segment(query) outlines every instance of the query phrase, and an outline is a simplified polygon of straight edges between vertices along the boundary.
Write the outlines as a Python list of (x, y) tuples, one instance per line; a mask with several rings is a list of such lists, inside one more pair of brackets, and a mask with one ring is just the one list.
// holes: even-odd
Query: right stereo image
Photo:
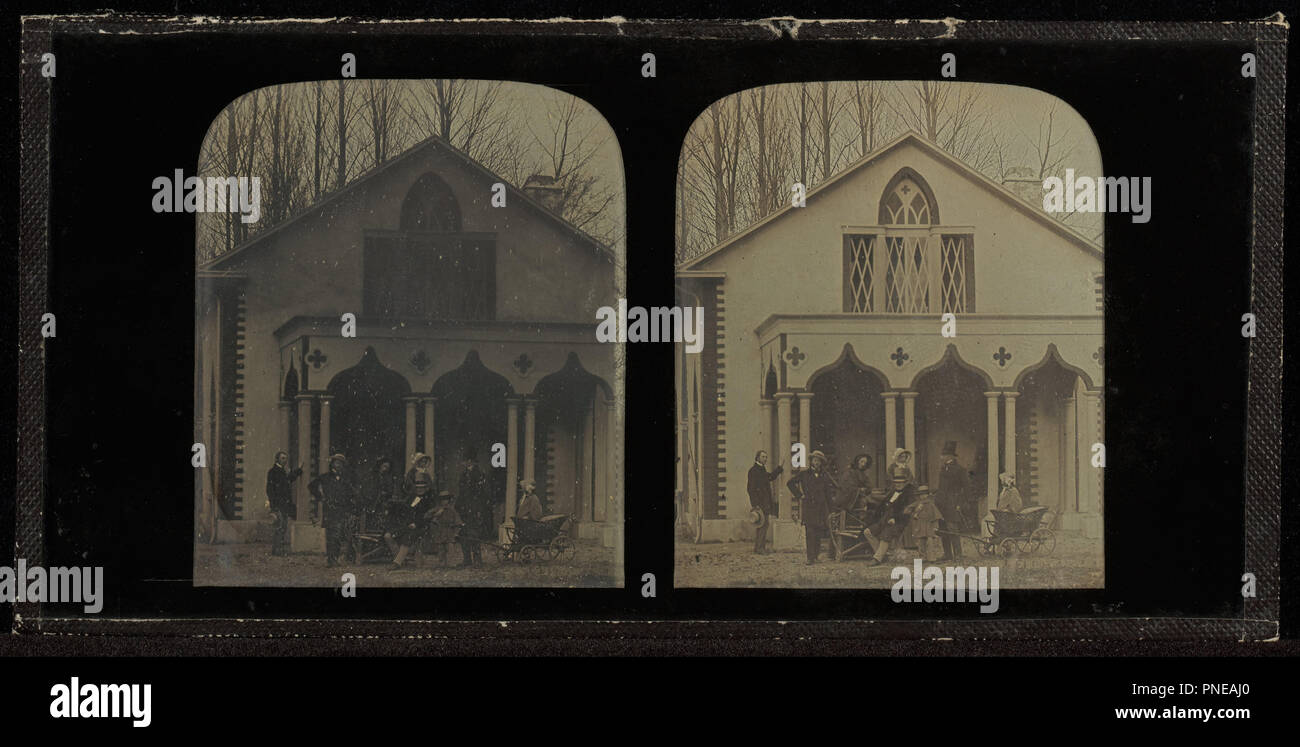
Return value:
[(1104, 218), (1144, 223), (1151, 186), (1127, 177), (1103, 178), (1102, 156), (1088, 123), (1065, 101), (1031, 88), (991, 84), (923, 81), (860, 81), (780, 84), (745, 90), (718, 100), (699, 115), (686, 136), (678, 166), (675, 264), (678, 305), (704, 309), (704, 337), (698, 353), (679, 343), (676, 358), (676, 587), (877, 588), (893, 587), (892, 569), (931, 566), (999, 571), (1001, 588), (1104, 589)]

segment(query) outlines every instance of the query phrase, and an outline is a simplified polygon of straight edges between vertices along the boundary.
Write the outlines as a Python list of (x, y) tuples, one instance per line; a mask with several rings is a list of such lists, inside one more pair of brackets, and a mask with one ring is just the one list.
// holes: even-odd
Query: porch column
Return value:
[(424, 426), (423, 430), (424, 442), (424, 446), (423, 453), (427, 454), (431, 460), (431, 464), (437, 463), (433, 461), (435, 448), (435, 398), (428, 397), (423, 400), (424, 410)]
[(799, 404), (800, 419), (799, 426), (799, 438), (807, 453), (811, 453), (813, 449), (811, 441), (811, 406), (813, 395), (811, 392), (799, 392), (797, 396)]
[(1084, 390), (1079, 398), (1080, 408), (1078, 417), (1084, 421), (1079, 424), (1079, 430), (1082, 436), (1078, 461), (1080, 474), (1079, 483), (1079, 510), (1084, 516), (1084, 535), (1090, 537), (1099, 536), (1099, 521), (1095, 529), (1091, 526), (1099, 512), (1099, 488), (1102, 478), (1102, 467), (1093, 467), (1093, 445), (1100, 440), (1098, 431), (1100, 391)]
[(519, 457), (518, 430), (518, 413), (519, 397), (511, 396), (506, 398), (507, 419), (506, 428), (507, 432), (506, 447), (506, 493), (504, 521), (504, 525), (512, 525), (517, 506), (518, 486), (518, 470), (517, 466)]
[(610, 422), (610, 405), (599, 390), (596, 394), (594, 424), (593, 488), (594, 516), (595, 521), (604, 522), (611, 519), (608, 513), (610, 500), (609, 481), (610, 459), (609, 453), (612, 428)]
[[(996, 502), (999, 492), (999, 485), (998, 476), (1000, 471), (999, 464), (998, 403), (998, 398), (1001, 393), (997, 391), (988, 391), (984, 393), (987, 406), (987, 478), (986, 495), (981, 501), (980, 517), (983, 517)], [(986, 531), (985, 527), (980, 531)]]
[(535, 420), (536, 400), (527, 397), (524, 402), (525, 408), (525, 421), (523, 454), (524, 462), (523, 470), (524, 480), (535, 480)]
[(277, 451), (285, 451), (287, 455), (290, 443), (290, 416), (293, 405), (291, 401), (283, 400), (277, 404), (278, 414), (278, 438)]
[(885, 407), (885, 458), (887, 462), (893, 462), (893, 452), (898, 447), (897, 430), (897, 414), (896, 405), (898, 392), (892, 391), (881, 392)]
[[(319, 397), (320, 403), (320, 420), (319, 431), (320, 435), (319, 446), (319, 462), (323, 471), (327, 471), (329, 466), (329, 460), (332, 454), (330, 446), (330, 421), (332, 396), (323, 395)], [(354, 460), (354, 455), (346, 455), (350, 460)]]
[[(775, 396), (778, 424), (777, 428), (776, 441), (778, 452), (783, 463), (788, 462), (791, 455), (791, 405), (795, 394), (788, 392), (777, 392)], [(774, 486), (777, 490), (778, 502), (778, 518), (785, 520), (791, 519), (792, 501), (789, 490), (785, 488), (785, 481), (778, 479)]]
[(412, 457), (416, 452), (416, 409), (419, 398), (412, 396), (404, 397), (405, 407), (405, 450), (406, 457), (404, 461), (409, 465)]
[(595, 451), (595, 402), (585, 406), (583, 413), (581, 455), (583, 470), (580, 475), (581, 483), (578, 499), (582, 504), (581, 510), (578, 514), (578, 522), (595, 521), (594, 467)]
[[(1064, 514), (1075, 514), (1078, 510), (1077, 476), (1079, 467), (1077, 459), (1078, 436), (1076, 398), (1072, 396), (1065, 399), (1063, 409), (1065, 437), (1063, 443), (1061, 462), (1064, 475), (1062, 495), (1062, 504), (1057, 510)], [(1063, 519), (1063, 523), (1068, 523), (1068, 519)]]
[(901, 392), (904, 408), (904, 446), (912, 455), (912, 461), (913, 469), (919, 472), (916, 462), (915, 404), (918, 392)]
[(314, 476), (311, 461), (311, 440), (312, 420), (311, 415), (313, 395), (307, 394), (299, 394), (295, 398), (298, 409), (298, 432), (297, 466), (303, 470), (303, 475), (293, 482), (295, 494), (297, 521), (306, 522), (310, 516), (310, 496), (307, 486)]
[(1015, 477), (1017, 473), (1016, 432), (1016, 399), (1020, 393), (1006, 390), (1003, 394), (1005, 404), (1004, 411), (1004, 452), (1003, 457), (1005, 464), (1003, 471)]
[(775, 448), (772, 443), (774, 409), (776, 404), (774, 399), (760, 399), (759, 404), (760, 414), (757, 438), (757, 444), (751, 449), (746, 449), (743, 456), (749, 457), (759, 449), (769, 452), (769, 469), (774, 469), (776, 460), (781, 458), (781, 454), (773, 453)]

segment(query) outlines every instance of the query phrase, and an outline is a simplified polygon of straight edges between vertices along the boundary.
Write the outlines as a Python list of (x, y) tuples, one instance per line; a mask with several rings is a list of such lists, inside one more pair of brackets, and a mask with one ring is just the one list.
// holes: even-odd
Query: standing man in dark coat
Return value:
[(356, 547), (350, 531), (358, 504), (356, 489), (345, 477), (343, 472), (348, 460), (341, 453), (330, 457), (329, 472), (316, 477), (308, 486), (313, 498), (313, 525), (318, 517), (326, 532), (326, 567), (336, 566), (341, 552), (348, 562), (356, 562)]
[(457, 498), (456, 508), (464, 524), (460, 539), (463, 556), (461, 567), (483, 566), (482, 554), (480, 542), (489, 538), (492, 532), (492, 503), (486, 476), (478, 466), (473, 450), (466, 450), (464, 454), (464, 467), (459, 479), (459, 490)]
[(274, 556), (281, 556), (287, 553), (289, 545), (288, 533), (290, 520), (296, 519), (296, 507), (292, 494), (292, 482), (302, 474), (302, 469), (298, 468), (290, 472), (287, 467), (288, 457), (286, 452), (280, 451), (276, 453), (273, 466), (268, 470), (266, 482), (267, 505), (272, 512), (273, 520), (272, 549), (270, 553)]
[[(964, 513), (968, 501), (969, 481), (967, 470), (957, 462), (956, 441), (947, 441), (941, 453), (942, 463), (934, 503), (938, 507), (942, 517), (940, 523), (944, 532), (959, 532), (968, 530)], [(942, 533), (943, 556), (937, 562), (957, 561), (962, 558), (961, 538)]]
[(825, 454), (819, 450), (814, 450), (810, 456), (811, 467), (798, 472), (788, 481), (787, 486), (800, 501), (800, 520), (805, 528), (807, 565), (814, 565), (820, 554), (821, 539), (826, 536), (829, 522), (829, 513), (837, 487), (835, 481), (825, 469), (826, 459)]
[(747, 490), (752, 509), (758, 512), (759, 520), (755, 527), (755, 539), (754, 552), (759, 555), (769, 552), (766, 547), (770, 526), (770, 517), (775, 514), (772, 490), (772, 484), (783, 471), (780, 460), (775, 470), (769, 473), (766, 468), (768, 453), (760, 449), (756, 454), (754, 463), (748, 473)]

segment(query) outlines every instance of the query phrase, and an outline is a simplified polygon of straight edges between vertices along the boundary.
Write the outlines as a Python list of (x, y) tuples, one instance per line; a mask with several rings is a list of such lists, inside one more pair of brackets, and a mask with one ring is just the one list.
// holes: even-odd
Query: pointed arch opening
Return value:
[(959, 464), (967, 469), (973, 486), (987, 485), (989, 447), (987, 406), (984, 392), (992, 390), (992, 381), (988, 374), (962, 360), (954, 345), (950, 345), (939, 362), (920, 371), (913, 380), (912, 389), (917, 392), (915, 409), (916, 447), (914, 462), (918, 480), (935, 489), (944, 445), (955, 444)]
[(1028, 367), (1017, 376), (1013, 384), (1013, 388), (1019, 389), (1024, 381), (1036, 372), (1051, 363), (1055, 364), (1066, 370), (1078, 375), (1088, 389), (1094, 389), (1098, 388), (1093, 379), (1084, 368), (1077, 366), (1066, 361), (1054, 343), (1049, 343), (1043, 357), (1036, 363)]
[(840, 357), (833, 363), (816, 372), (809, 380), (808, 388), (813, 394), (811, 409), (810, 449), (819, 449), (826, 454), (832, 468), (842, 473), (850, 467), (851, 460), (859, 453), (871, 456), (872, 466), (868, 471), (875, 485), (880, 485), (887, 459), (884, 401), (880, 395), (890, 388), (887, 379), (878, 371), (861, 363), (850, 345), (846, 344)]
[(585, 370), (576, 353), (570, 352), (563, 368), (540, 379), (533, 391), (536, 397), (535, 470), (539, 491), (544, 489), (551, 512), (574, 514), (580, 521), (605, 521), (610, 509), (607, 503), (608, 490), (602, 487), (607, 460), (605, 456), (608, 438), (609, 424), (611, 389), (601, 378)]
[(902, 167), (891, 179), (883, 191), (879, 202), (878, 217), (880, 225), (903, 225), (928, 226), (940, 223), (938, 203), (932, 190), (925, 179), (917, 172), (909, 167)]
[(1081, 452), (1086, 463), (1089, 444), (1078, 444), (1080, 408), (1075, 395), (1086, 381), (1083, 375), (1065, 364), (1053, 345), (1040, 362), (1022, 372), (1015, 382), (1015, 389), (1019, 394), (1015, 413), (1016, 483), (1025, 505), (1046, 505), (1058, 513), (1077, 510), (1076, 472)]
[(461, 213), (459, 204), (454, 193), (444, 180), (432, 172), (425, 172), (412, 184), (403, 201), (400, 218), (400, 230), (410, 232), (424, 232), (455, 233), (461, 231)]
[(411, 393), (410, 385), (402, 375), (383, 365), (373, 347), (368, 346), (357, 364), (337, 374), (328, 384), (327, 392), (333, 399), (331, 404), (329, 453), (343, 453), (347, 458), (350, 472), (355, 475), (366, 474), (380, 458), (389, 458), (395, 464), (402, 464), (404, 445), (404, 397)]
[(810, 375), (806, 386), (810, 389), (813, 388), (818, 378), (827, 373), (838, 369), (843, 365), (847, 364), (860, 370), (872, 376), (878, 381), (880, 388), (885, 389), (891, 387), (888, 379), (881, 371), (864, 363), (857, 354), (851, 343), (846, 343), (843, 347), (839, 356), (832, 362), (819, 368)]
[(454, 490), (459, 481), (465, 455), (472, 453), (487, 476), (491, 495), (505, 496), (504, 470), (487, 468), (495, 444), (507, 442), (506, 398), (513, 394), (513, 389), (505, 377), (485, 366), (476, 350), (470, 350), (459, 367), (440, 376), (430, 390), (435, 399), (433, 462), (436, 476), (445, 488)]

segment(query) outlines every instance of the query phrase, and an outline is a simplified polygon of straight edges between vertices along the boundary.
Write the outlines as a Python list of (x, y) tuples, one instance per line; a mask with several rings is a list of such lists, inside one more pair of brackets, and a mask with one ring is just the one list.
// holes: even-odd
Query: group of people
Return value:
[[(404, 476), (394, 473), (392, 460), (382, 456), (363, 479), (355, 482), (347, 473), (348, 459), (343, 453), (329, 457), (328, 470), (310, 481), (311, 521), (324, 527), (326, 565), (332, 567), (341, 561), (354, 563), (358, 561), (355, 537), (362, 527), (382, 530), (384, 542), (393, 556), (392, 568), (403, 568), (413, 548), (422, 547), (436, 556), (445, 567), (451, 542), (459, 543), (463, 556), (461, 567), (483, 566), (481, 542), (492, 536), (495, 504), (486, 477), (473, 452), (465, 451), (456, 495), (438, 487), (430, 456), (417, 452)], [(289, 523), (297, 518), (291, 485), (302, 475), (302, 468), (289, 471), (287, 453), (278, 452), (266, 478), (267, 504), (273, 515), (272, 555), (287, 553)]]
[[(885, 490), (874, 492), (870, 475), (872, 457), (866, 454), (855, 455), (845, 476), (831, 475), (826, 455), (820, 450), (812, 451), (807, 468), (796, 471), (786, 484), (792, 495), (800, 501), (799, 520), (805, 529), (806, 564), (815, 564), (820, 556), (823, 537), (828, 539), (831, 512), (852, 509), (864, 518), (861, 538), (874, 550), (868, 564), (881, 565), (890, 549), (911, 538), (921, 558), (928, 562), (954, 562), (962, 559), (961, 538), (954, 533), (978, 533), (979, 497), (972, 489), (967, 469), (958, 463), (956, 442), (948, 441), (942, 450), (937, 489), (924, 493), (918, 492), (911, 451), (897, 447), (887, 468)], [(777, 513), (771, 486), (783, 471), (780, 462), (772, 472), (767, 469), (768, 453), (759, 450), (749, 471), (747, 485), (756, 530), (754, 552), (768, 553), (770, 519)], [(1014, 475), (1004, 473), (1000, 477), (1002, 488), (996, 505), (1001, 510), (1020, 511), (1023, 503), (1015, 484)]]

